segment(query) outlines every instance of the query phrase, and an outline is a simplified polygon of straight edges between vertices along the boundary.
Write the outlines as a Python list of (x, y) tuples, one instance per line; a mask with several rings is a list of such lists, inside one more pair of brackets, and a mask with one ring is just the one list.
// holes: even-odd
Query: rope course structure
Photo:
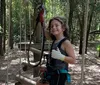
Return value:
[[(28, 47), (28, 49), (26, 47), (26, 43), (25, 46), (25, 52), (26, 50), (27, 49), (27, 55), (28, 53), (27, 59), (28, 60), (22, 63), (25, 65), (23, 68), (24, 71), (26, 71), (28, 66), (29, 68), (30, 66), (34, 68), (33, 69), (36, 67), (37, 67), (43, 63), (41, 62), (44, 55), (45, 57), (47, 54), (48, 53), (44, 52), (45, 38), (44, 31), (44, 26), (45, 28), (44, 23), (44, 8), (43, 4), (39, 4), (38, 9), (37, 7), (38, 13), (38, 15), (36, 19), (36, 23), (34, 28), (32, 36), (30, 37), (30, 41)], [(41, 31), (42, 35), (42, 39), (41, 50), (31, 47), (32, 41), (35, 35), (36, 29), (39, 23), (40, 25), (41, 23), (41, 27), (42, 33)], [(23, 76), (22, 75), (20, 71), (19, 74), (20, 75), (16, 75), (16, 79), (19, 81), (14, 84), (17, 85), (18, 85), (24, 82), (25, 85), (36, 85), (36, 82)], [(33, 62), (32, 62), (29, 60), (30, 56), (29, 55), (29, 51), (32, 51), (34, 53), (39, 54), (40, 58), (39, 61)], [(22, 64), (21, 60), (21, 56), (20, 59), (20, 69), (21, 67), (21, 62)], [(20, 28), (20, 36), (21, 34), (21, 26)], [(20, 45), (20, 51), (21, 49), (21, 44)], [(20, 41), (21, 43), (21, 38), (20, 37)], [(26, 41), (26, 36), (25, 38)], [(25, 34), (26, 35), (26, 31)]]
[[(41, 71), (37, 70), (36, 70), (38, 73), (39, 74), (35, 74), (35, 68), (36, 69), (42, 67), (40, 66), (46, 62), (43, 62), (42, 59), (45, 58), (45, 56), (48, 56), (48, 53), (45, 52), (45, 47), (46, 39), (44, 33), (45, 26), (44, 22), (45, 24), (44, 15), (45, 9), (42, 3), (41, 2), (37, 8), (38, 11), (37, 16), (35, 20), (36, 21), (33, 31), (31, 28), (31, 23), (32, 25), (31, 21), (30, 21), (29, 21), (30, 35), (30, 39), (28, 43), (26, 43), (27, 41), (27, 27), (25, 23), (28, 23), (26, 22), (25, 21), (25, 17), (23, 18), (23, 22), (22, 20), (22, 16), (21, 12), (23, 11), (22, 7), (20, 10), (20, 27), (19, 25), (20, 29), (19, 28), (20, 32), (20, 40), (19, 47), (20, 53), (22, 49), (23, 49), (21, 44), (22, 40), (22, 35), (23, 37), (22, 32), (23, 28), (22, 26), (24, 22), (24, 33), (23, 31), (24, 37), (24, 42), (25, 40), (24, 46), (24, 50), (22, 51), (25, 51), (26, 55), (24, 58), (25, 58), (25, 61), (22, 61), (22, 57), (19, 53), (19, 68), (18, 72), (19, 72), (17, 76), (16, 74), (16, 79), (17, 83), (16, 81), (15, 85), (43, 85), (38, 82), (38, 84), (35, 80), (36, 77), (37, 79), (37, 75), (41, 75), (39, 73)], [(81, 73), (81, 77), (79, 83), (79, 85), (83, 85), (84, 83), (84, 74), (85, 70), (84, 72), (85, 68), (84, 69), (85, 65), (85, 52), (86, 38), (87, 26), (88, 10), (89, 0), (85, 0), (86, 5), (84, 18), (84, 31), (83, 36), (84, 34), (83, 43), (82, 55)], [(38, 44), (40, 44), (39, 47), (40, 45), (39, 49), (35, 48), (35, 44), (36, 45), (33, 41), (34, 41), (34, 37), (36, 37), (36, 35), (35, 35), (39, 24), (40, 26), (41, 24), (41, 43)], [(33, 76), (32, 74), (33, 78), (32, 79), (30, 78), (25, 77), (22, 73), (21, 71), (23, 70), (24, 72), (28, 70), (28, 67), (31, 67), (33, 70)], [(9, 68), (9, 58), (7, 61), (7, 72), (6, 85), (10, 85), (8, 84), (9, 80), (9, 74), (8, 76)], [(33, 58), (38, 57), (38, 60), (33, 59), (33, 61), (30, 60), (30, 50), (33, 54)], [(5, 56), (8, 55), (10, 55), (7, 57), (11, 57), (11, 54), (9, 54), (10, 48), (8, 45)], [(89, 33), (91, 34), (100, 34), (100, 30), (96, 30), (91, 32)], [(30, 15), (30, 9), (29, 11), (29, 19), (30, 20), (31, 16)], [(28, 0), (24, 0), (22, 1), (27, 1), (28, 3)], [(9, 30), (10, 28), (10, 22), (9, 24)], [(20, 3), (20, 7), (22, 4), (23, 3)], [(48, 84), (42, 84), (45, 85), (50, 85)], [(9, 18), (9, 23), (10, 21), (10, 16)], [(24, 65), (22, 68), (22, 64)], [(32, 30), (32, 35), (31, 33)], [(9, 41), (8, 44), (9, 46)], [(53, 9), (53, 7), (51, 8)], [(53, 10), (51, 11), (53, 12)]]

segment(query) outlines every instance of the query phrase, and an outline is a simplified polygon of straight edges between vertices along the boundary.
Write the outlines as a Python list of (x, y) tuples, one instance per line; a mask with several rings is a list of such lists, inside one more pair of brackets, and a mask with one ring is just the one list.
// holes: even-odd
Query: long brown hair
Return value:
[(48, 27), (49, 29), (50, 36), (52, 40), (56, 40), (55, 36), (50, 33), (51, 26), (51, 22), (54, 20), (56, 20), (60, 22), (62, 26), (65, 30), (63, 34), (65, 34), (63, 35), (69, 39), (69, 32), (68, 28), (69, 30), (67, 23), (66, 25), (66, 20), (64, 18), (60, 17), (52, 17), (54, 18), (50, 19)]

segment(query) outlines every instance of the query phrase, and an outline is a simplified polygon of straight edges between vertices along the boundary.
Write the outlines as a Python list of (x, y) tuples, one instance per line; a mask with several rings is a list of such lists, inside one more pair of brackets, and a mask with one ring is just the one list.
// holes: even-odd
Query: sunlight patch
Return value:
[(7, 69), (7, 66), (3, 66), (5, 67), (1, 67), (0, 69), (3, 70)]
[(100, 72), (100, 68), (96, 65), (91, 65), (93, 66), (85, 67), (88, 69), (96, 72)]

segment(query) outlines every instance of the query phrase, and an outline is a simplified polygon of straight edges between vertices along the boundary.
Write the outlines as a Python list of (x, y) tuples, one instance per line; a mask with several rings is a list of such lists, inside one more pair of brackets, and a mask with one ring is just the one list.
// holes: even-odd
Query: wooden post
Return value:
[(83, 85), (84, 81), (84, 74), (85, 60), (85, 53), (86, 41), (87, 27), (88, 14), (89, 4), (89, 0), (85, 0), (86, 2), (85, 6), (86, 4), (85, 8), (86, 6), (85, 10), (84, 17), (84, 30), (83, 37), (84, 35), (83, 40), (82, 46), (83, 44), (82, 53), (82, 60), (81, 73), (81, 85)]
[(36, 82), (32, 80), (21, 75), (16, 75), (16, 80), (17, 80), (21, 83), (23, 84), (21, 85), (36, 85)]

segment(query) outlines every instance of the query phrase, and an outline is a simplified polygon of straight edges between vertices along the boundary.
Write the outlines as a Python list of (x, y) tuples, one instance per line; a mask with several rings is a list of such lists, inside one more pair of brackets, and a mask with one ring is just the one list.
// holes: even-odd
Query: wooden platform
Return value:
[[(26, 48), (27, 50), (29, 47), (30, 42), (22, 42), (18, 43), (18, 48), (22, 48), (20, 49), (23, 50)], [(32, 41), (31, 46), (31, 47), (36, 48), (40, 50), (42, 46), (42, 43), (33, 43)], [(44, 50), (48, 50), (50, 47), (51, 43), (46, 42), (44, 48)]]

